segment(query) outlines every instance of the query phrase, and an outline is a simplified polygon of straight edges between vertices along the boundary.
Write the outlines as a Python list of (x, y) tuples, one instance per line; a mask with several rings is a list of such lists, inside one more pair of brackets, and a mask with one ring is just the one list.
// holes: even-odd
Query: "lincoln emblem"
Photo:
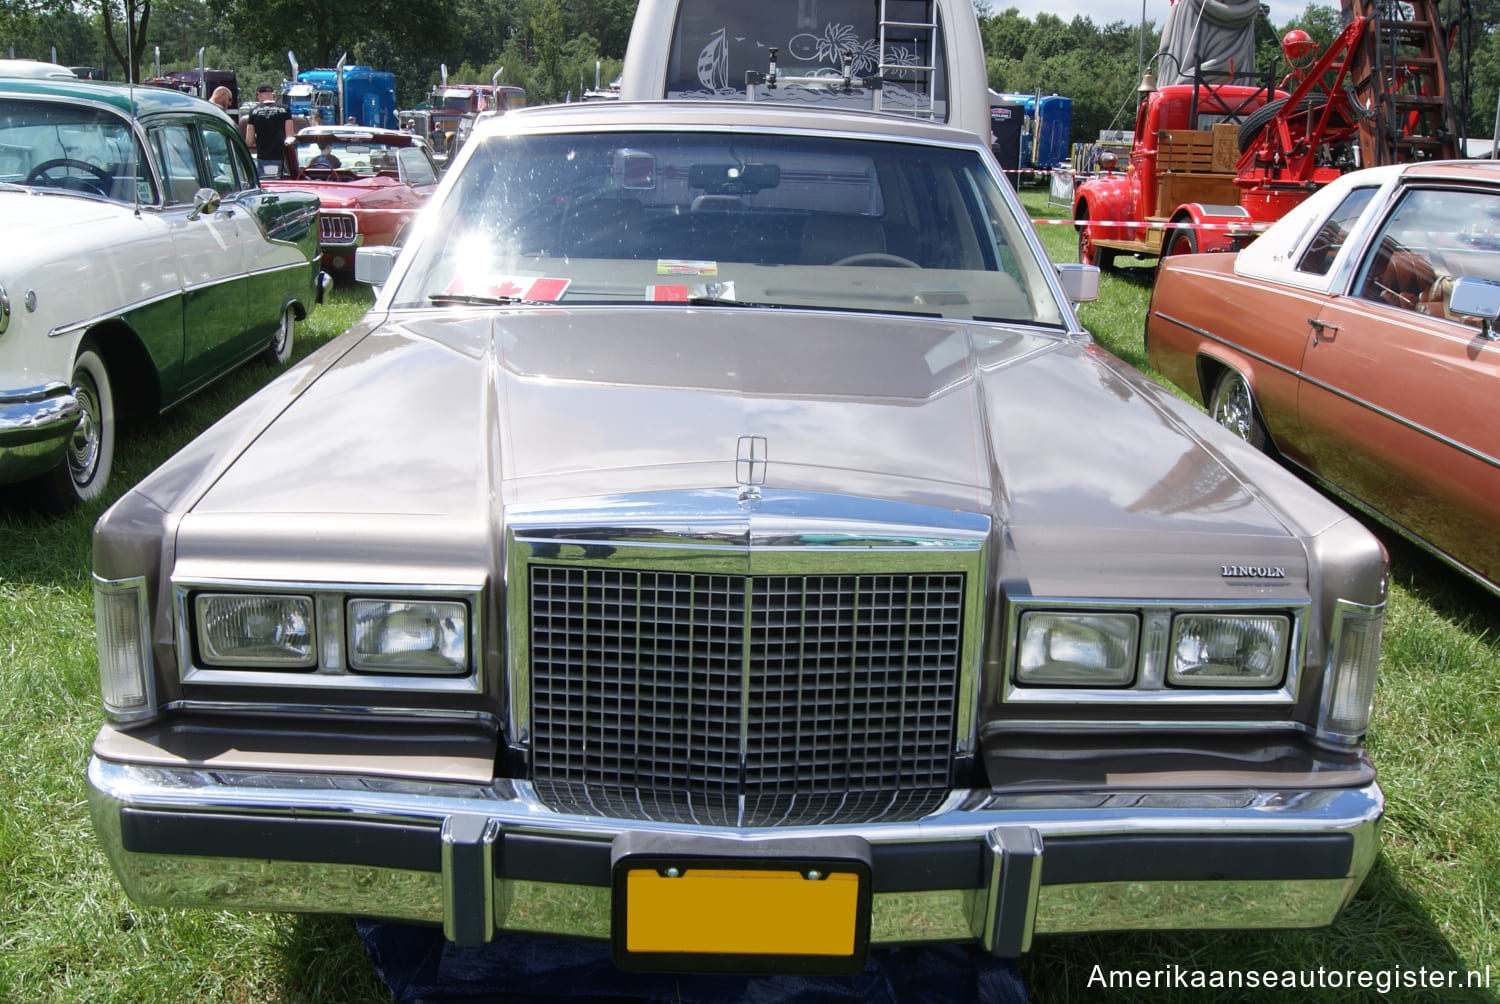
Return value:
[(736, 472), (737, 483), (741, 486), (740, 501), (760, 498), (759, 486), (765, 484), (767, 457), (767, 439), (762, 436), (740, 436), (737, 445)]

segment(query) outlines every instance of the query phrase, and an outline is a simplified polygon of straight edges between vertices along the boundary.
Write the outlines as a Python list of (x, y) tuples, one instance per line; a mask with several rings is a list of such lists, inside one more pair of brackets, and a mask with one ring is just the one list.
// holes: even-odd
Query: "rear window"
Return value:
[[(872, 105), (871, 91), (859, 87), (846, 94), (841, 85), (846, 53), (855, 79), (883, 75), (885, 84), (874, 89), (885, 108), (909, 112), (933, 111), (938, 121), (946, 117), (946, 70), (941, 28), (911, 27), (933, 23), (932, 4), (910, 0), (885, 0), (886, 26), (884, 53), (880, 47), (881, 4), (868, 0), (784, 0), (726, 5), (716, 0), (682, 0), (670, 52), (666, 96), (677, 98), (720, 98), (744, 95), (747, 71), (764, 74), (771, 70), (770, 51), (775, 48), (779, 81), (776, 89), (758, 88), (757, 99), (869, 109)], [(807, 78), (826, 78), (827, 83), (807, 82)]]

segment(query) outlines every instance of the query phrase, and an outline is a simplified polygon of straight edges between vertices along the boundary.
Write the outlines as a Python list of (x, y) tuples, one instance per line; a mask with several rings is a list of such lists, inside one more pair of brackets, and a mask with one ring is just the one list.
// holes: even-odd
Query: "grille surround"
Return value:
[(651, 547), (514, 539), (509, 594), (513, 734), (521, 738), (531, 757), (533, 784), (541, 801), (560, 812), (705, 825), (751, 827), (913, 820), (934, 811), (947, 796), (955, 757), (972, 748), (983, 544), (970, 540), (944, 547), (833, 548), (801, 547), (755, 554), (736, 548)]

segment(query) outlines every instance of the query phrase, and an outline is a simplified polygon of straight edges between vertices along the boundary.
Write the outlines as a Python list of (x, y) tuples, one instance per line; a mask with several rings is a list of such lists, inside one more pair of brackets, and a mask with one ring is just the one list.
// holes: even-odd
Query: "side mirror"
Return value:
[(1100, 270), (1098, 266), (1072, 263), (1061, 263), (1054, 266), (1065, 296), (1073, 303), (1090, 302), (1098, 299), (1099, 292)]
[(360, 247), (355, 249), (355, 277), (358, 282), (378, 287), (387, 281), (391, 273), (400, 248), (389, 245), (380, 245), (371, 247)]
[(1482, 323), (1482, 333), (1485, 338), (1493, 340), (1497, 337), (1493, 325), (1500, 317), (1500, 283), (1469, 277), (1460, 277), (1455, 280), (1447, 306), (1448, 312), (1453, 315), (1479, 319)]
[(197, 190), (194, 195), (193, 208), (189, 216), (189, 220), (195, 220), (205, 214), (212, 214), (218, 211), (223, 197), (214, 188), (204, 187)]

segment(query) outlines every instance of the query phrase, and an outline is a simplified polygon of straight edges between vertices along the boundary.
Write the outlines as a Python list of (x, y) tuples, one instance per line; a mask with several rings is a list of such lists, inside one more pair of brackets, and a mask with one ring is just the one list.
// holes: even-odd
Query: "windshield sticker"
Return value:
[(670, 259), (658, 259), (656, 271), (658, 275), (717, 275), (717, 261), (701, 261)]
[(481, 284), (471, 284), (461, 277), (451, 282), (444, 292), (451, 295), (481, 295), (504, 299), (511, 298), (528, 301), (543, 302), (556, 302), (561, 300), (572, 279), (525, 276), (511, 276)]
[(647, 285), (645, 295), (647, 300), (654, 302), (679, 302), (711, 300), (722, 300), (731, 302), (735, 300), (735, 290), (733, 281), (691, 285)]

